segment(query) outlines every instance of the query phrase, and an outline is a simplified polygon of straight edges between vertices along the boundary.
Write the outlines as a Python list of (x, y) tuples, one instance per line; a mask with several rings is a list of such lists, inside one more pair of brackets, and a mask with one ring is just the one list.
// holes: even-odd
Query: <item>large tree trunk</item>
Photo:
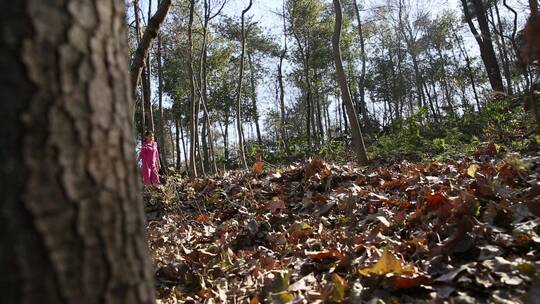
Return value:
[(336, 69), (336, 75), (340, 88), (347, 112), (352, 133), (352, 140), (355, 152), (359, 162), (362, 166), (367, 164), (367, 155), (360, 127), (348, 86), (342, 63), (340, 47), (340, 39), (342, 20), (342, 12), (340, 0), (333, 0), (336, 15), (335, 22), (334, 31), (332, 39), (333, 52)]
[(491, 86), (494, 91), (505, 92), (504, 87), (499, 67), (493, 46), (485, 9), (482, 0), (471, 0), (478, 22), (480, 29), (480, 34), (477, 30), (469, 13), (469, 9), (467, 4), (467, 0), (461, 0), (464, 12), (466, 22), (467, 22), (471, 31), (479, 46), (480, 50), (481, 58), (485, 66), (489, 81)]
[(148, 24), (136, 50), (130, 66), (130, 78), (132, 90), (135, 91), (141, 75), (145, 60), (148, 55), (149, 50), (153, 41), (157, 36), (159, 32), (161, 24), (162, 24), (171, 6), (171, 0), (162, 0), (159, 5), (155, 14), (149, 19)]
[(237, 131), (238, 135), (239, 155), (241, 166), (245, 169), (247, 169), (247, 164), (245, 154), (244, 139), (242, 129), (242, 123), (241, 119), (242, 115), (241, 110), (241, 105), (242, 87), (244, 68), (245, 46), (245, 39), (246, 41), (245, 32), (245, 15), (249, 10), (252, 6), (253, 0), (250, 0), (248, 6), (242, 11), (241, 18), (241, 44), (240, 67), (237, 91), (236, 97)]
[[(124, 11), (124, 1), (89, 0), (85, 1), (66, 0), (62, 5), (42, 0), (19, 0), (0, 4), (2, 27), (0, 34), (1, 73), (0, 80), (0, 128), (5, 131), (0, 138), (0, 183), (3, 190), (0, 218), (0, 281), (2, 303), (154, 303), (153, 275), (147, 247), (140, 183), (135, 164), (132, 112), (132, 93), (129, 79)], [(78, 27), (83, 16), (86, 29), (77, 32), (77, 36), (65, 35)]]

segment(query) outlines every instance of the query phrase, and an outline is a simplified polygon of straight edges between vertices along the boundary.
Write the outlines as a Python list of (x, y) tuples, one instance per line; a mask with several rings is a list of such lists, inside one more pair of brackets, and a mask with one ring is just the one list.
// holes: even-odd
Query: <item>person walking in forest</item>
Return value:
[(142, 159), (141, 172), (143, 179), (144, 185), (156, 185), (160, 183), (158, 172), (160, 168), (159, 156), (158, 151), (157, 142), (154, 141), (154, 133), (148, 130), (145, 134), (145, 141), (142, 146), (139, 155), (139, 159)]

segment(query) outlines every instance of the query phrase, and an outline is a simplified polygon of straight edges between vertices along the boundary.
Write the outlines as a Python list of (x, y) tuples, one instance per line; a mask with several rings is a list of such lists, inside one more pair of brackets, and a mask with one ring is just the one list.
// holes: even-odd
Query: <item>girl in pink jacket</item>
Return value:
[(144, 185), (155, 185), (160, 183), (158, 172), (160, 168), (158, 149), (157, 144), (154, 140), (154, 133), (148, 130), (145, 134), (145, 141), (142, 145), (139, 155), (139, 158), (142, 159), (141, 173), (143, 180)]

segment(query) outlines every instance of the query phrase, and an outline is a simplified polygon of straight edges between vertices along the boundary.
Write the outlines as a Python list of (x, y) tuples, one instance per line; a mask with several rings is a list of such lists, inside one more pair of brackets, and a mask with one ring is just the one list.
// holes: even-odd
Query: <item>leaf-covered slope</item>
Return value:
[(488, 146), (473, 159), (444, 163), (431, 162), (415, 164), (405, 162), (376, 168), (361, 168), (345, 165), (331, 165), (318, 160), (286, 168), (252, 172), (231, 172), (222, 177), (191, 180), (173, 178), (166, 186), (146, 193), (147, 200), (154, 209), (161, 203), (161, 210), (151, 212), (148, 228), (156, 272), (158, 295), (163, 303), (365, 303), (379, 299), (387, 303), (431, 303), (435, 302), (464, 303), (513, 301), (517, 303), (538, 303), (539, 297), (533, 286), (539, 286), (540, 262), (540, 188), (538, 182), (539, 158), (508, 155), (501, 159)]

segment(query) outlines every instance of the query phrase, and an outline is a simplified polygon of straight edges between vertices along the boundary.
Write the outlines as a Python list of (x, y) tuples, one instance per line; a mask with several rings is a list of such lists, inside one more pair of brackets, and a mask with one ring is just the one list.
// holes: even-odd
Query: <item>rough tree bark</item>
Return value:
[(171, 0), (162, 0), (159, 5), (155, 14), (149, 19), (148, 24), (140, 41), (136, 50), (130, 66), (130, 77), (132, 90), (136, 90), (139, 81), (146, 57), (147, 57), (151, 44), (158, 34), (161, 26), (171, 6)]
[(132, 92), (129, 80), (127, 46), (124, 15), (125, 1), (95, 0), (82, 1), (66, 0), (62, 5), (53, 1), (20, 0), (0, 3), (2, 26), (0, 33), (0, 66), (3, 72), (0, 77), (0, 145), (0, 181), (3, 191), (0, 215), (0, 284), (2, 303), (154, 303), (153, 278), (146, 240), (140, 185), (135, 164), (132, 112)]
[(368, 160), (362, 134), (356, 113), (350, 93), (342, 63), (340, 47), (340, 38), (342, 22), (342, 12), (340, 0), (333, 0), (335, 12), (335, 20), (334, 31), (332, 39), (333, 54), (336, 68), (336, 75), (346, 108), (352, 133), (352, 141), (355, 152), (359, 162), (362, 165), (366, 165)]
[(245, 15), (249, 10), (253, 4), (253, 0), (250, 0), (248, 6), (242, 11), (241, 18), (241, 44), (240, 67), (237, 91), (236, 97), (237, 125), (238, 140), (239, 150), (239, 157), (241, 162), (241, 166), (245, 169), (247, 169), (247, 164), (245, 154), (244, 139), (242, 134), (241, 107), (242, 86), (244, 69), (245, 45), (245, 39), (246, 41), (245, 32)]

